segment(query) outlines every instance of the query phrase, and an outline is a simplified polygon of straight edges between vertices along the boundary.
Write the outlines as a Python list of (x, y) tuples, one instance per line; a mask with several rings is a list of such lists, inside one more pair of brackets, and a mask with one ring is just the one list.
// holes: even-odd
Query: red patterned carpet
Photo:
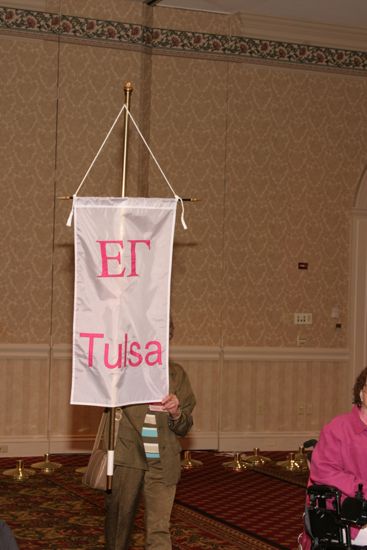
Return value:
[[(203, 462), (203, 467), (183, 472), (182, 480), (178, 487), (175, 501), (208, 517), (212, 517), (221, 522), (268, 544), (276, 548), (287, 550), (296, 548), (298, 535), (302, 530), (302, 516), (304, 509), (306, 475), (300, 476), (296, 474), (287, 474), (278, 468), (273, 467), (266, 470), (266, 475), (259, 470), (247, 470), (238, 474), (226, 469), (221, 464), (231, 459), (215, 453), (202, 452), (192, 455)], [(286, 453), (263, 453), (271, 456), (276, 461), (284, 459)], [(273, 472), (287, 479), (287, 481), (273, 477)]]
[[(172, 537), (174, 550), (295, 550), (297, 534), (301, 531), (305, 489), (303, 480), (291, 475), (285, 475), (276, 467), (263, 472), (249, 470), (238, 474), (227, 470), (221, 464), (230, 457), (210, 452), (195, 452), (192, 456), (204, 462), (203, 467), (183, 472), (172, 516)], [(46, 549), (51, 550), (98, 550), (103, 548), (104, 494), (84, 487), (81, 483), (81, 474), (75, 472), (76, 468), (87, 464), (88, 457), (84, 455), (53, 455), (50, 460), (61, 462), (64, 466), (51, 475), (45, 475), (39, 472), (24, 482), (15, 482), (10, 478), (0, 474), (0, 517), (10, 525), (17, 539), (20, 550)], [(136, 520), (132, 550), (144, 550), (143, 517), (141, 510)], [(0, 459), (0, 472), (15, 465), (15, 459)], [(24, 459), (27, 467), (42, 459), (38, 457)], [(284, 457), (284, 453), (271, 454), (277, 461)]]

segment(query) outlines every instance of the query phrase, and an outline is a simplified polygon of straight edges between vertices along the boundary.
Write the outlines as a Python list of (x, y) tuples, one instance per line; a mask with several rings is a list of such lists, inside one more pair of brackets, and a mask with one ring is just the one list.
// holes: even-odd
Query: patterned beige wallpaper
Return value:
[[(227, 77), (227, 66), (202, 60), (178, 59), (154, 56), (152, 70), (152, 89), (151, 142), (159, 157), (169, 179), (176, 191), (184, 197), (201, 199), (196, 203), (185, 203), (185, 212), (189, 228), (186, 232), (181, 228), (179, 208), (174, 252), (172, 308), (177, 328), (176, 342), (198, 345), (218, 345), (221, 337), (221, 313), (223, 305), (223, 256), (223, 230)], [(170, 192), (161, 176), (151, 163), (149, 176), (151, 194), (169, 196)]]
[[(3, 124), (1, 144), (5, 200), (1, 202), (6, 238), (2, 239), (6, 268), (2, 279), (4, 302), (0, 331), (1, 342), (49, 342), (50, 329), (54, 345), (71, 342), (73, 279), (73, 232), (64, 226), (71, 203), (54, 197), (74, 193), (123, 102), (123, 82), (133, 80), (135, 88), (132, 100), (133, 113), (178, 194), (202, 199), (197, 204), (185, 204), (189, 231), (185, 233), (177, 222), (174, 260), (172, 307), (177, 326), (176, 344), (227, 346), (297, 346), (297, 337), (302, 337), (308, 347), (343, 347), (347, 346), (349, 270), (350, 211), (355, 190), (367, 161), (367, 80), (362, 74), (363, 55), (346, 54), (345, 70), (353, 64), (356, 73), (321, 71), (327, 52), (312, 61), (318, 70), (302, 66), (304, 52), (298, 49), (299, 66), (281, 61), (286, 48), (277, 47), (278, 61), (262, 64), (233, 61), (225, 48), (249, 48), (250, 41), (227, 43), (223, 37), (185, 33), (175, 37), (175, 28), (225, 34), (228, 22), (226, 16), (196, 16), (174, 10), (157, 10), (153, 21), (152, 12), (131, 1), (103, 3), (92, 1), (82, 4), (68, 1), (48, 4), (50, 10), (75, 14), (59, 42), (51, 31), (45, 40), (35, 33), (58, 23), (48, 14), (30, 14), (5, 10), (0, 14), (5, 25), (22, 24), (32, 38), (22, 38), (18, 27), (7, 27), (0, 40), (2, 71), (2, 102)], [(89, 176), (82, 194), (119, 194), (121, 181), (121, 121)], [(134, 132), (130, 134), (128, 194), (170, 194)], [(104, 33), (113, 22), (129, 22), (166, 27), (168, 33), (156, 35), (133, 25), (123, 26), (121, 43), (107, 42)], [(299, 330), (293, 324), (294, 312), (313, 312), (314, 324)], [(182, 40), (189, 40), (201, 50), (186, 55)], [(342, 328), (337, 330), (330, 309), (338, 306)], [(146, 41), (155, 40), (153, 49), (144, 48), (139, 40), (144, 34)], [(296, 269), (299, 261), (310, 263), (307, 272)], [(92, 28), (93, 18), (106, 18)], [(207, 46), (219, 55), (206, 56)], [(270, 44), (258, 42), (260, 49)]]
[[(226, 198), (224, 262), (225, 266), (225, 319), (223, 325), (225, 344), (235, 346), (296, 346), (297, 334), (306, 339), (306, 345), (318, 347), (343, 347), (347, 342), (350, 223), (349, 217), (355, 191), (366, 160), (367, 117), (366, 102), (366, 80), (324, 74), (235, 64), (231, 66), (229, 80)], [(313, 312), (313, 325), (297, 330), (293, 323), (294, 312)], [(335, 320), (331, 318), (331, 309), (339, 307), (342, 328), (335, 331)], [(298, 262), (308, 262), (309, 270), (298, 270)]]
[[(343, 347), (347, 345), (350, 228), (349, 217), (354, 195), (366, 157), (366, 111), (361, 106), (361, 98), (366, 96), (366, 80), (309, 71), (300, 72), (278, 67), (273, 68), (154, 56), (153, 61), (151, 141), (163, 154), (163, 164), (175, 177), (176, 188), (203, 199), (202, 203), (187, 206), (191, 229), (187, 235), (178, 227), (176, 241), (173, 286), (173, 302), (179, 343), (234, 346), (297, 346), (300, 337), (305, 345), (319, 347)], [(293, 318), (295, 312), (313, 312), (313, 326), (299, 328), (294, 325)], [(342, 327), (337, 329), (330, 313), (335, 306), (339, 309)], [(159, 188), (158, 179), (151, 171), (151, 192)], [(298, 262), (308, 262), (309, 270), (298, 270)]]
[(0, 341), (11, 343), (15, 342), (36, 343), (48, 341), (50, 333), (51, 278), (54, 195), (54, 182), (57, 86), (57, 49), (55, 43), (21, 38), (0, 37), (0, 64), (1, 78), (0, 86), (1, 108), (0, 141), (1, 191), (0, 209), (1, 229), (1, 254), (2, 262), (0, 283), (1, 295)]

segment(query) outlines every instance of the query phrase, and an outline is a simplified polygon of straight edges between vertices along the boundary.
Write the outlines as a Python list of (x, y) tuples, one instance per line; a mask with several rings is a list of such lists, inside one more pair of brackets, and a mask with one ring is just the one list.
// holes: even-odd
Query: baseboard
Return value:
[(219, 441), (218, 450), (222, 452), (226, 452), (247, 451), (256, 448), (266, 451), (288, 451), (297, 450), (306, 441), (310, 439), (318, 439), (319, 433), (303, 431), (301, 432), (277, 432), (229, 433), (219, 433)]
[[(90, 436), (82, 438), (78, 437), (53, 437), (49, 440), (42, 436), (35, 438), (19, 438), (15, 439), (9, 438), (4, 438), (0, 439), (0, 458), (7, 457), (43, 456), (45, 453), (56, 454), (71, 454), (90, 453), (92, 449), (94, 441), (94, 437)], [(202, 434), (192, 434), (185, 438), (181, 438), (180, 442), (183, 450), (218, 450), (218, 437), (216, 431)]]
[(217, 432), (204, 432), (196, 433), (192, 431), (189, 436), (180, 439), (181, 447), (182, 445), (183, 450), (218, 450), (218, 444), (219, 444)]
[[(183, 450), (216, 450), (223, 452), (249, 451), (255, 448), (266, 451), (282, 451), (297, 450), (307, 439), (318, 439), (319, 433), (303, 431), (305, 432), (291, 432), (223, 433), (210, 432), (202, 433), (193, 433), (189, 436), (180, 440)], [(84, 438), (76, 437), (54, 437), (49, 440), (45, 437), (16, 439), (6, 438), (0, 440), (0, 457), (42, 456), (46, 453), (55, 454), (90, 453), (94, 442), (94, 436), (89, 436)]]
[(34, 438), (2, 438), (0, 441), (0, 458), (7, 457), (44, 456), (45, 453), (54, 454), (90, 453), (93, 446), (94, 440), (93, 436), (82, 438), (60, 437), (49, 439), (43, 436), (39, 436)]

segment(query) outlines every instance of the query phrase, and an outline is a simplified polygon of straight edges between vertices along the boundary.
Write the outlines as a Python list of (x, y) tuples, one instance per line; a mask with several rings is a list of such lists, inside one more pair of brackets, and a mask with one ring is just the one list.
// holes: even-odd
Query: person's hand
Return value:
[(168, 412), (173, 420), (177, 420), (181, 415), (181, 411), (179, 401), (176, 395), (174, 394), (170, 394), (168, 395), (162, 399), (162, 403), (163, 409), (164, 411)]

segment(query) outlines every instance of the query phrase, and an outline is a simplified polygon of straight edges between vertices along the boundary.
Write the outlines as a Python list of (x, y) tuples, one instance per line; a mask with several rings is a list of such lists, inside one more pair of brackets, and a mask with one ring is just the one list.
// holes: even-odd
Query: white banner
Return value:
[(168, 392), (169, 313), (170, 307), (170, 288), (173, 242), (177, 199), (131, 198), (84, 198), (74, 197), (75, 269), (74, 323), (73, 336), (73, 369), (71, 399), (72, 404), (112, 407), (134, 404), (160, 401)]

